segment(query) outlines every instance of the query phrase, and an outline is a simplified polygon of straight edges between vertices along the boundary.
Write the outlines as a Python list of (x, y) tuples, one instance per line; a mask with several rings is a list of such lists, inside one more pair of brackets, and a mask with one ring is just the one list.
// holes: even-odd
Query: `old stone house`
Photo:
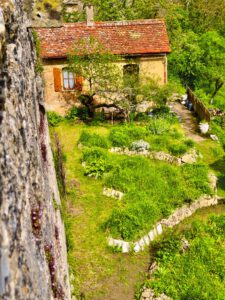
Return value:
[(45, 95), (47, 110), (55, 111), (63, 114), (70, 107), (76, 103), (77, 93), (85, 89), (85, 80), (75, 74), (73, 74), (67, 70), (67, 55), (77, 41), (85, 37), (93, 37), (97, 39), (108, 49), (114, 54), (118, 55), (121, 59), (118, 63), (124, 71), (129, 65), (129, 60), (132, 59), (134, 67), (140, 78), (144, 77), (151, 77), (155, 78), (162, 84), (167, 84), (167, 54), (171, 51), (164, 21), (160, 19), (148, 20), (122, 21), (111, 22), (107, 21), (101, 22), (94, 22), (90, 7), (90, 13), (87, 22), (69, 23), (63, 24), (59, 27), (45, 28), (35, 28), (40, 40), (41, 50), (41, 55), (44, 67)]

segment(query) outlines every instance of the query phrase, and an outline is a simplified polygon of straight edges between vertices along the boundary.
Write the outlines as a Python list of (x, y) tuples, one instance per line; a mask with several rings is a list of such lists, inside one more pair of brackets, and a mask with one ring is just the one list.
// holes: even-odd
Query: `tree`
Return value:
[(216, 32), (207, 32), (201, 36), (200, 40), (199, 45), (203, 51), (203, 53), (201, 61), (203, 66), (201, 80), (203, 87), (205, 81), (208, 85), (208, 86), (212, 87), (211, 94), (211, 98), (210, 102), (213, 103), (214, 99), (219, 91), (225, 84), (225, 38), (221, 36)]
[[(124, 111), (123, 106), (124, 101), (120, 100), (125, 98), (125, 94), (123, 90), (123, 86), (122, 73), (118, 66), (114, 63), (118, 60), (117, 56), (112, 54), (103, 47), (103, 45), (96, 39), (92, 37), (83, 39), (76, 42), (76, 46), (70, 54), (69, 57), (69, 68), (76, 74), (82, 74), (82, 76), (88, 84), (88, 86), (79, 97), (79, 99), (83, 105), (87, 107), (88, 111), (89, 117), (93, 117), (96, 109), (103, 107), (109, 108), (112, 107), (119, 109), (122, 113)], [(97, 104), (96, 98), (99, 102)]]
[(107, 51), (103, 46), (96, 38), (91, 37), (76, 41), (76, 45), (72, 52), (69, 55), (68, 59), (69, 65), (69, 69), (77, 75), (81, 75), (88, 84), (79, 95), (80, 102), (87, 108), (89, 117), (92, 118), (97, 108), (116, 108), (119, 112), (123, 114), (126, 120), (129, 120), (130, 113), (136, 111), (137, 105), (143, 102), (154, 101), (158, 103), (165, 102), (167, 97), (172, 93), (171, 86), (162, 86), (154, 79), (145, 77), (139, 78), (139, 67), (133, 60), (127, 60), (123, 69), (116, 63), (121, 60), (121, 58)]

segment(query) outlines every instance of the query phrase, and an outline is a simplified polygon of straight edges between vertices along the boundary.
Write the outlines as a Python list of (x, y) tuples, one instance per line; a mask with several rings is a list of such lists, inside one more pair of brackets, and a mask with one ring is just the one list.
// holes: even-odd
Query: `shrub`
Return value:
[(63, 117), (62, 117), (58, 114), (55, 112), (48, 112), (47, 114), (48, 122), (51, 127), (56, 127), (63, 119)]
[[(203, 194), (211, 194), (211, 190), (209, 184), (208, 173), (208, 169), (206, 165), (202, 164), (187, 164), (183, 166), (182, 167), (182, 173), (183, 175), (189, 190), (194, 188), (195, 189)], [(198, 191), (198, 196), (200, 196), (199, 193)], [(188, 197), (193, 199), (193, 197)]]
[(187, 152), (188, 148), (186, 144), (185, 143), (183, 144), (173, 144), (168, 146), (168, 148), (171, 153), (172, 154), (176, 156), (178, 156), (182, 155)]
[(150, 118), (146, 113), (137, 113), (134, 119), (135, 121), (140, 122), (148, 122)]
[(85, 146), (94, 147), (107, 148), (105, 149), (110, 148), (110, 144), (107, 138), (103, 136), (101, 136), (95, 133), (90, 133), (87, 131), (82, 131), (79, 142)]
[(169, 131), (170, 127), (170, 125), (165, 119), (161, 118), (152, 118), (151, 122), (149, 123), (148, 128), (151, 133), (155, 135), (161, 135)]
[(110, 133), (109, 138), (112, 144), (112, 146), (117, 147), (128, 147), (130, 145), (131, 141), (127, 131), (123, 129), (123, 127), (119, 128), (115, 128), (110, 131)]
[(78, 115), (79, 119), (84, 121), (88, 119), (89, 114), (88, 113), (88, 109), (85, 107), (79, 107), (78, 110)]
[(110, 166), (108, 165), (107, 165), (106, 161), (101, 159), (97, 159), (90, 162), (87, 166), (85, 170), (85, 176), (88, 176), (97, 178), (102, 177), (102, 175), (110, 170)]
[(78, 108), (76, 107), (72, 107), (67, 113), (65, 118), (70, 121), (76, 120), (78, 117)]
[(104, 226), (106, 230), (108, 229), (113, 236), (117, 236), (122, 238), (123, 239), (128, 240), (132, 238), (139, 230), (142, 226), (141, 221), (133, 210), (129, 210), (129, 211), (117, 208), (118, 209), (114, 209), (110, 217), (106, 223), (105, 222)]
[(105, 160), (108, 158), (107, 153), (101, 148), (99, 148), (95, 147), (97, 148), (86, 149), (83, 151), (82, 160), (83, 161), (87, 162), (88, 163), (89, 163), (96, 160), (100, 159)]
[(189, 148), (193, 148), (195, 144), (193, 140), (189, 139), (188, 139), (184, 141), (184, 144)]
[(168, 106), (164, 105), (161, 106), (156, 108), (151, 112), (155, 115), (157, 115), (157, 116), (170, 114), (170, 108)]

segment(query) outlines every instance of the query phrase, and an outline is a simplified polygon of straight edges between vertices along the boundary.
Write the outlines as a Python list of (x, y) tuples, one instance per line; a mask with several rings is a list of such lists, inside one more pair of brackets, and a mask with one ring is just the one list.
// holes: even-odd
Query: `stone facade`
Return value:
[(70, 293), (66, 254), (66, 248), (64, 228), (59, 209), (60, 202), (49, 139), (48, 127), (44, 107), (42, 80), (35, 72), (35, 50), (32, 35), (29, 29), (29, 23), (22, 9), (22, 0), (0, 0), (1, 5), (0, 14), (0, 131), (0, 300), (33, 300), (70, 299)]

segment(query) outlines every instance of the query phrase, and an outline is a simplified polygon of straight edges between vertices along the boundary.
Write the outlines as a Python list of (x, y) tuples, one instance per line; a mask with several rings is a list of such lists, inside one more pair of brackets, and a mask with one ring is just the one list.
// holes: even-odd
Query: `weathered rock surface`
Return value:
[(146, 288), (144, 288), (142, 294), (141, 298), (139, 299), (144, 300), (171, 300), (171, 298), (170, 298), (164, 294), (162, 294), (159, 296), (158, 297), (156, 296), (155, 295), (154, 291), (150, 289)]
[(54, 202), (60, 203), (49, 140), (48, 126), (43, 105), (43, 95), (42, 80), (35, 72), (35, 53), (32, 35), (28, 27), (29, 23), (22, 9), (22, 0), (0, 0), (0, 103), (0, 300), (31, 300), (70, 299), (64, 229), (59, 210), (55, 210)]

